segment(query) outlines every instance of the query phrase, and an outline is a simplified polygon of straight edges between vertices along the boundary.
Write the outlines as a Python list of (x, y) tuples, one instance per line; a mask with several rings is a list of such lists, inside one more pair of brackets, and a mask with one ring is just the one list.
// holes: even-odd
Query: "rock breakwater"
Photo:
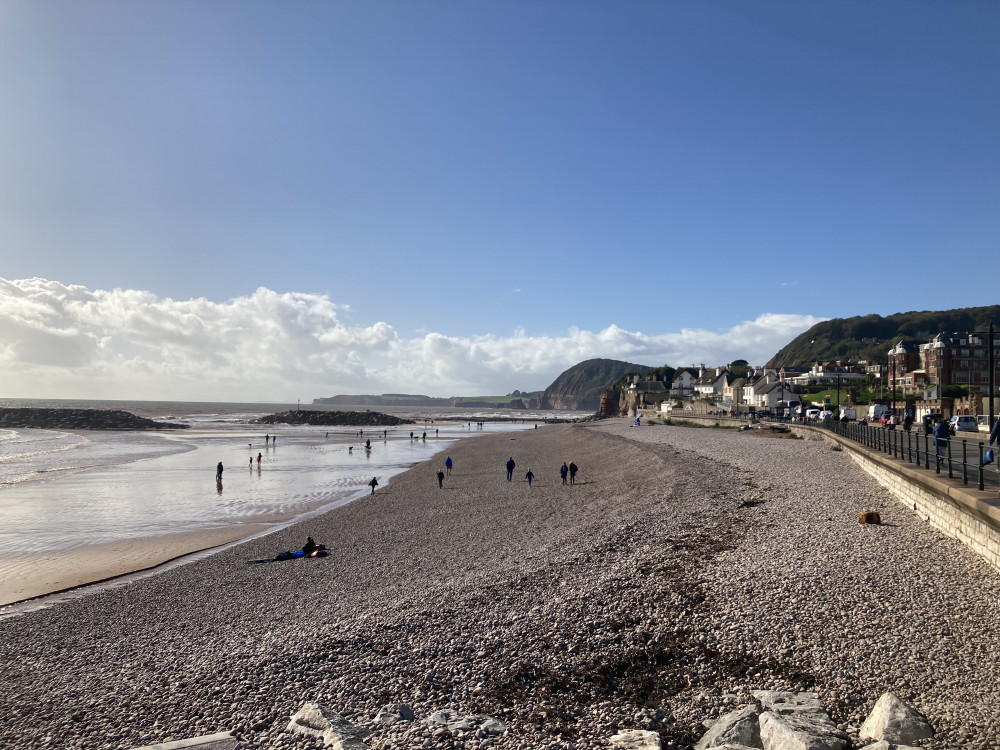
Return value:
[(187, 424), (172, 422), (160, 422), (137, 416), (129, 412), (118, 410), (106, 410), (71, 408), (0, 408), (0, 428), (88, 429), (164, 430), (189, 428)]
[(323, 411), (292, 410), (269, 415), (253, 420), (253, 424), (277, 424), (331, 426), (345, 425), (350, 426), (394, 426), (404, 424), (414, 424), (413, 420), (405, 419), (374, 411)]

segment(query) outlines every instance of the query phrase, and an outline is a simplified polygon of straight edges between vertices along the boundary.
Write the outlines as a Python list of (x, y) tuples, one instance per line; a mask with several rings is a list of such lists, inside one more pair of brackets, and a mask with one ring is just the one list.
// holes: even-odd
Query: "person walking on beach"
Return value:
[(568, 468), (565, 462), (560, 469), (560, 474), (563, 486), (567, 484)]
[(261, 463), (262, 458), (262, 454), (259, 452), (257, 456), (257, 464), (259, 468)]
[(446, 473), (451, 476), (452, 466), (453, 468), (453, 462), (450, 456), (448, 456), (445, 461)]
[(440, 470), (437, 473), (437, 477), (439, 484), (439, 488), (443, 488), (443, 480), (445, 476), (444, 472)]
[(272, 436), (271, 441), (271, 446), (274, 447), (276, 443), (276, 436)]
[(575, 484), (575, 478), (578, 468), (575, 463), (571, 462), (568, 467), (569, 471), (570, 484), (573, 485)]
[(377, 482), (377, 478), (373, 477), (371, 481), (368, 483), (371, 488), (371, 494), (374, 494), (375, 490), (379, 483)]
[(525, 477), (529, 485), (529, 489), (531, 487), (533, 478), (534, 478), (533, 472), (529, 469), (525, 475)]
[(217, 482), (221, 482), (224, 468), (221, 460), (217, 465), (217, 471), (216, 478)]
[(512, 481), (512, 477), (513, 471), (515, 467), (515, 463), (512, 457), (506, 462), (507, 476), (507, 481), (510, 482)]
[(265, 437), (265, 444), (266, 446), (269, 444), (269, 440), (270, 440), (269, 434), (266, 434)]

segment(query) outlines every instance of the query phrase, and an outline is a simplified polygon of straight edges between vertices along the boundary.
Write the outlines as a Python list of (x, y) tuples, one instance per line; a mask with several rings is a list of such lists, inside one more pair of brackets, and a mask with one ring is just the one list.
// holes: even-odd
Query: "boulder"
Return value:
[(781, 715), (818, 714), (828, 718), (826, 713), (815, 692), (793, 692), (762, 690), (754, 690), (751, 694), (763, 709)]
[(386, 726), (390, 726), (399, 723), (415, 721), (415, 714), (407, 705), (399, 703), (394, 703), (383, 706), (376, 715), (375, 721)]
[(659, 736), (656, 732), (645, 730), (625, 730), (613, 736), (609, 739), (612, 746), (626, 750), (660, 750), (661, 746), (661, 741)]
[(768, 711), (760, 715), (760, 732), (762, 747), (766, 750), (845, 750), (848, 745), (848, 735), (837, 728), (824, 712), (805, 711), (801, 713), (778, 714)]
[(759, 721), (761, 709), (757, 704), (751, 704), (729, 713), (719, 718), (703, 736), (695, 746), (695, 750), (703, 750), (728, 745), (739, 745), (755, 748), (762, 748)]
[(368, 750), (364, 740), (370, 732), (362, 728), (352, 725), (334, 711), (320, 704), (311, 702), (304, 704), (292, 718), (285, 732), (323, 738), (324, 744), (336, 750)]
[(886, 693), (879, 698), (870, 714), (861, 727), (859, 734), (860, 740), (884, 740), (890, 743), (906, 745), (918, 740), (934, 737), (934, 731), (924, 716), (904, 702), (892, 693)]
[(483, 715), (462, 715), (450, 709), (445, 709), (433, 713), (423, 722), (433, 728), (446, 729), (451, 732), (467, 732), (476, 731), (482, 735), (498, 735), (506, 731), (506, 726), (501, 722), (491, 717)]

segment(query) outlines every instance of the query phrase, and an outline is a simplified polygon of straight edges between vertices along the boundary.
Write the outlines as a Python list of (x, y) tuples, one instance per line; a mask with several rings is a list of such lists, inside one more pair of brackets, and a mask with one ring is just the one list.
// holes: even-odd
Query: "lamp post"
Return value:
[(895, 413), (895, 360), (890, 352), (889, 363), (891, 370), (891, 408), (893, 413)]
[(994, 410), (995, 378), (994, 327), (991, 321), (989, 329), (988, 367), (989, 369), (988, 381), (989, 385), (989, 428), (991, 431), (995, 420)]

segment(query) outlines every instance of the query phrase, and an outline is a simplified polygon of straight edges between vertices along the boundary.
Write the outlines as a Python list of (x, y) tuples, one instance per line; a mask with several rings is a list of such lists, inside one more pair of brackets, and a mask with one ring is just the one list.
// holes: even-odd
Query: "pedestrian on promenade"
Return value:
[(510, 482), (512, 481), (512, 477), (513, 471), (515, 467), (515, 463), (512, 457), (506, 462), (507, 476), (507, 481)]
[(445, 463), (446, 471), (448, 475), (451, 475), (453, 464), (451, 457), (450, 456), (446, 458)]
[(372, 487), (371, 492), (371, 494), (374, 494), (375, 490), (379, 483), (377, 482), (377, 478), (373, 477), (371, 481), (367, 484)]
[(440, 470), (437, 473), (437, 477), (439, 484), (439, 488), (443, 488), (443, 480), (445, 476), (444, 472)]
[(566, 485), (567, 483), (568, 468), (565, 462), (560, 469), (561, 480), (563, 485)]
[(569, 465), (569, 471), (570, 483), (571, 485), (575, 484), (575, 478), (578, 468), (575, 463), (571, 462)]
[(221, 460), (217, 465), (217, 471), (216, 478), (217, 482), (221, 482), (224, 468)]
[(533, 472), (529, 469), (526, 474), (525, 477), (529, 485), (529, 489), (531, 487), (533, 478), (534, 477)]
[(938, 465), (945, 458), (950, 435), (948, 424), (942, 415), (934, 427), (933, 432), (937, 449), (937, 455)]

